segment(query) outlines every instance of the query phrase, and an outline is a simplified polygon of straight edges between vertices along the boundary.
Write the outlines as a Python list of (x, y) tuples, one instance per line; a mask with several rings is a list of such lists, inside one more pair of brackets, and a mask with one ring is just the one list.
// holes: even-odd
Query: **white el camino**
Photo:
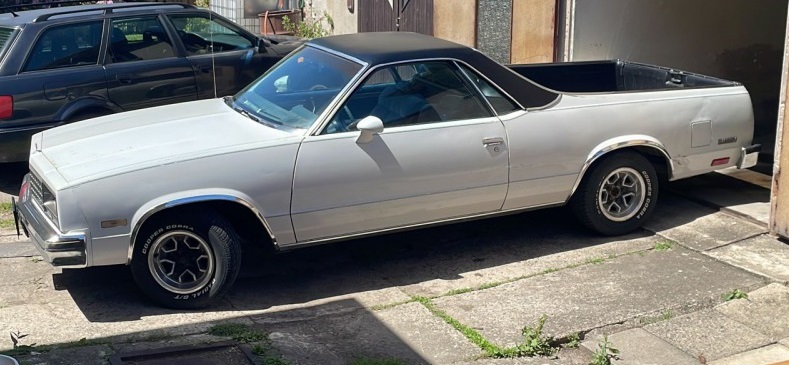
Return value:
[(747, 90), (738, 83), (672, 69), (621, 61), (502, 66), (473, 49), (439, 39), (411, 33), (368, 33), (328, 37), (308, 42), (235, 96), (159, 107), (96, 118), (44, 131), (32, 137), (30, 172), (21, 185), (18, 222), (50, 264), (71, 267), (128, 264), (139, 287), (158, 304), (179, 308), (197, 308), (226, 293), (238, 274), (244, 245), (266, 245), (282, 250), (416, 227), (570, 204), (582, 224), (603, 235), (619, 235), (638, 229), (654, 210), (660, 181), (680, 179), (732, 166), (751, 167), (756, 161), (758, 146), (752, 146), (753, 114)]

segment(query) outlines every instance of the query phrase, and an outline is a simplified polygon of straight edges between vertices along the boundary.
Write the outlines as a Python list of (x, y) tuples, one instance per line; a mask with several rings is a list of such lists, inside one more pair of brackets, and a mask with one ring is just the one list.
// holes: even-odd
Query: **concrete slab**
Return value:
[(645, 330), (659, 337), (695, 357), (704, 356), (708, 362), (742, 352), (765, 346), (772, 342), (769, 338), (742, 324), (727, 317), (713, 309), (707, 309), (661, 322), (644, 326)]
[(729, 301), (716, 306), (717, 310), (728, 317), (746, 325), (777, 341), (785, 337), (789, 337), (789, 288), (780, 284), (774, 283), (764, 287), (748, 293), (748, 298)]
[[(612, 346), (620, 351), (619, 359), (613, 361), (614, 364), (623, 365), (658, 365), (662, 364), (683, 365), (698, 365), (699, 361), (685, 352), (641, 328), (635, 328), (610, 335), (608, 339)], [(598, 345), (602, 339), (602, 335), (592, 340), (584, 341), (581, 345), (588, 350), (593, 353), (598, 350)]]
[(64, 365), (78, 364), (83, 365), (104, 365), (108, 364), (108, 356), (113, 353), (112, 349), (106, 345), (79, 347), (64, 349), (59, 349), (35, 354), (37, 355), (16, 356), (17, 359), (22, 365), (29, 364)]
[(533, 325), (543, 313), (549, 317), (544, 329), (549, 334), (561, 336), (634, 320), (631, 326), (637, 325), (637, 318), (665, 309), (671, 309), (680, 312), (711, 305), (720, 299), (720, 294), (734, 287), (752, 287), (764, 283), (761, 278), (681, 247), (675, 247), (669, 251), (630, 255), (608, 260), (601, 264), (593, 264), (530, 278), (484, 290), (435, 299), (436, 306), (461, 322), (478, 330), (489, 340), (499, 345), (513, 346), (521, 340), (521, 327)]
[(695, 250), (704, 251), (767, 232), (765, 228), (725, 213), (718, 212), (674, 195), (666, 194), (668, 196), (662, 196), (653, 218), (644, 225), (645, 228)]
[(789, 348), (779, 344), (772, 345), (756, 349), (746, 352), (710, 362), (709, 365), (740, 365), (744, 364), (753, 365), (770, 365), (789, 360)]
[(39, 255), (38, 251), (33, 247), (32, 243), (25, 239), (18, 239), (15, 234), (12, 235), (0, 235), (0, 258), (28, 257), (37, 256)]
[(757, 237), (709, 251), (707, 254), (718, 259), (752, 272), (762, 275), (779, 282), (789, 282), (789, 245), (766, 235)]
[(779, 343), (785, 346), (789, 347), (789, 337), (786, 338), (781, 340), (780, 339)]
[(733, 177), (717, 173), (710, 173), (699, 176), (670, 183), (669, 188), (673, 191), (692, 199), (712, 206), (719, 207), (723, 210), (748, 218), (756, 222), (760, 222), (766, 226), (769, 222), (770, 212), (770, 189)]
[(481, 350), (470, 342), (457, 331), (432, 314), (419, 303), (412, 303), (374, 312), (358, 307), (353, 311), (321, 316), (307, 320), (301, 320), (289, 322), (259, 322), (269, 331), (272, 344), (282, 355), (290, 364), (346, 364), (357, 359), (395, 359), (407, 364), (447, 364), (465, 360), (470, 360), (480, 355)]

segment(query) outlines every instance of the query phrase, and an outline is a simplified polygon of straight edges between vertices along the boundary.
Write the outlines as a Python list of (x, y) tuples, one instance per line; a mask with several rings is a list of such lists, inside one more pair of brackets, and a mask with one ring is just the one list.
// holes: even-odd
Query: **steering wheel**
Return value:
[(344, 132), (353, 131), (356, 124), (355, 119), (350, 109), (346, 104), (341, 108), (341, 112), (344, 113), (347, 118), (347, 123), (342, 122), (346, 119), (339, 118), (339, 113), (330, 122), (327, 126), (325, 130), (333, 130), (328, 133), (337, 133)]
[(316, 84), (309, 88), (309, 91), (325, 90), (329, 88), (328, 87), (324, 85), (320, 84)]

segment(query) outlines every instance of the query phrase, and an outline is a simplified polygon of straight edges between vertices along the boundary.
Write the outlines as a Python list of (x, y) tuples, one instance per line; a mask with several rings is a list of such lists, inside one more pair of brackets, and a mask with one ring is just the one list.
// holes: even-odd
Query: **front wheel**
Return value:
[(644, 157), (638, 153), (626, 151), (614, 153), (595, 165), (584, 179), (580, 187), (573, 197), (572, 206), (574, 212), (580, 221), (588, 227), (604, 235), (621, 235), (632, 231), (640, 227), (651, 215), (654, 209), (658, 193), (658, 184), (656, 172), (652, 164)]
[(241, 260), (240, 239), (231, 226), (217, 215), (209, 213), (201, 215), (179, 214), (166, 214), (146, 223), (140, 231), (135, 242), (131, 265), (131, 271), (136, 282), (142, 291), (157, 303), (171, 308), (190, 309), (205, 307), (214, 299), (224, 295), (238, 276)]

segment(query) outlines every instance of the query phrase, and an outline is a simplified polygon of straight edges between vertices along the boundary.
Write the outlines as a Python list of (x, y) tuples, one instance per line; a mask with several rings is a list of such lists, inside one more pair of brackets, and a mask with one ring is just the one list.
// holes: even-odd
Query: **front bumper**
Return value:
[(15, 217), (17, 227), (21, 226), (24, 232), (31, 240), (36, 248), (43, 257), (54, 266), (69, 267), (85, 267), (87, 263), (87, 240), (85, 232), (61, 232), (57, 227), (43, 212), (32, 199), (29, 189), (23, 188), (29, 185), (30, 173), (24, 178), (19, 198), (19, 203), (14, 205)]
[(756, 165), (758, 161), (758, 155), (761, 149), (761, 144), (757, 144), (747, 147), (743, 147), (741, 148), (739, 160), (737, 164), (737, 169), (744, 169), (752, 167)]

